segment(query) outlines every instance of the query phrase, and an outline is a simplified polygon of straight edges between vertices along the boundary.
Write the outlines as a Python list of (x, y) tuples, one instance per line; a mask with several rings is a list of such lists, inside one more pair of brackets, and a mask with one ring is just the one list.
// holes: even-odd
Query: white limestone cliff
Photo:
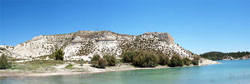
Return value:
[(54, 35), (41, 35), (33, 38), (33, 39), (23, 43), (19, 44), (18, 45), (14, 47), (6, 48), (6, 46), (0, 46), (6, 50), (0, 50), (0, 53), (2, 53), (6, 54), (7, 51), (11, 57), (16, 58), (28, 59), (43, 56), (52, 54), (56, 49), (62, 49), (65, 53), (64, 58), (65, 56), (65, 60), (79, 60), (81, 59), (86, 60), (90, 60), (91, 57), (95, 54), (100, 54), (101, 56), (105, 54), (115, 54), (118, 58), (120, 54), (125, 51), (133, 49), (138, 50), (150, 50), (160, 52), (171, 55), (174, 54), (179, 54), (183, 57), (188, 57), (192, 59), (192, 58), (195, 54), (187, 50), (186, 50), (174, 42), (174, 38), (170, 35), (168, 33), (152, 32), (146, 33), (138, 36), (132, 35), (118, 34), (113, 32), (107, 31), (78, 31), (78, 32), (66, 34)]

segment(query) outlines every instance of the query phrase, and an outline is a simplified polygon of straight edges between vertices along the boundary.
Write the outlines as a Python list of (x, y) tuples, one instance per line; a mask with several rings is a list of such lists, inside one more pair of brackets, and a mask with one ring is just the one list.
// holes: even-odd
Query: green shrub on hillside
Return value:
[(181, 55), (176, 54), (174, 55), (173, 56), (170, 61), (171, 63), (169, 65), (170, 67), (183, 66), (183, 62), (181, 57), (179, 56)]
[(184, 58), (182, 59), (180, 55), (176, 54), (173, 55), (171, 59), (170, 60), (168, 55), (163, 55), (165, 54), (149, 51), (139, 50), (137, 51), (130, 51), (122, 53), (121, 57), (122, 57), (123, 62), (128, 63), (132, 63), (132, 65), (139, 67), (154, 67), (158, 65), (158, 64), (163, 65), (167, 65), (171, 67), (182, 66), (185, 64), (185, 65), (189, 66), (191, 64), (198, 65), (197, 60), (199, 60), (199, 58), (193, 58), (195, 59), (191, 61), (189, 58)]
[(105, 59), (100, 57), (100, 56), (96, 54), (96, 55), (93, 56), (91, 60), (91, 64), (93, 64), (90, 66), (94, 67), (99, 68), (106, 68), (104, 67), (108, 65), (108, 63)]
[(195, 65), (199, 65), (200, 56), (195, 56), (192, 61), (192, 64)]
[(91, 63), (99, 60), (100, 58), (101, 57), (97, 54), (93, 55), (93, 57), (91, 59)]
[(187, 65), (188, 66), (192, 63), (190, 59), (186, 57), (186, 58), (183, 59), (184, 66), (185, 65)]
[(123, 52), (121, 56), (122, 57), (122, 61), (125, 63), (131, 63), (133, 61), (134, 57), (135, 56), (139, 55), (139, 52), (137, 51), (126, 51), (128, 52)]
[(6, 55), (2, 54), (0, 58), (0, 69), (7, 69), (11, 67), (11, 63), (9, 63)]
[(139, 51), (139, 55), (134, 56), (132, 63), (134, 66), (141, 67), (154, 67), (158, 65), (159, 61), (159, 57), (156, 56), (153, 52)]
[(82, 58), (80, 61), (80, 66), (83, 66), (84, 60)]
[(105, 68), (105, 65), (106, 67), (108, 63), (105, 59), (101, 58), (100, 58), (98, 62), (98, 66), (95, 67), (98, 68)]
[(64, 60), (64, 53), (62, 49), (58, 49), (60, 50), (56, 50), (54, 53), (53, 52), (51, 56), (50, 54), (50, 58), (52, 58), (56, 60)]
[(170, 63), (169, 56), (162, 54), (157, 55), (159, 56), (159, 64), (162, 65), (168, 65)]
[(101, 57), (97, 54), (95, 54), (91, 59), (91, 64), (93, 65), (90, 65), (94, 67), (98, 66), (98, 62), (100, 58)]
[(109, 67), (110, 66), (115, 66), (117, 64), (116, 57), (113, 55), (104, 55), (103, 57), (107, 62)]

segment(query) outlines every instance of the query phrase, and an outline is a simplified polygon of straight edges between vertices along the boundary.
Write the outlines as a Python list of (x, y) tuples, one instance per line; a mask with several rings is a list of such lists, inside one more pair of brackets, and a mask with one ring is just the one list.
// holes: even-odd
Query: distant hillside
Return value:
[(249, 59), (250, 57), (250, 52), (246, 51), (247, 52), (232, 52), (228, 53), (216, 52), (208, 52), (200, 55), (201, 57), (213, 60), (225, 60), (229, 59), (227, 60), (240, 59)]

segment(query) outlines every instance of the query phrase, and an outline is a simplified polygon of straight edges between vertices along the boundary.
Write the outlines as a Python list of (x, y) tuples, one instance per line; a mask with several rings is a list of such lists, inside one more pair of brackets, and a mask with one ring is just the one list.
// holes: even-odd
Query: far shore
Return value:
[[(83, 71), (76, 70), (78, 71), (70, 70), (62, 70), (50, 72), (49, 71), (47, 72), (34, 72), (24, 71), (8, 70), (0, 70), (0, 78), (9, 77), (15, 77), (32, 76), (36, 76), (34, 77), (43, 76), (50, 76), (63, 75), (67, 75), (84, 74), (89, 74), (98, 73), (113, 72), (120, 71), (137, 70), (150, 69), (154, 69), (171, 68), (178, 68), (176, 67), (160, 66), (154, 67), (150, 68), (152, 67), (141, 68), (139, 67), (135, 67), (131, 65), (127, 64), (121, 64), (116, 66), (110, 67), (105, 68), (107, 69), (99, 69), (91, 67), (90, 68), (90, 64), (87, 64), (83, 65), (84, 68), (80, 69), (81, 70)], [(198, 66), (202, 66), (214, 64), (220, 64), (220, 62), (208, 60), (203, 60), (203, 63), (202, 63)], [(193, 65), (189, 65), (191, 66), (181, 66), (184, 67), (193, 67)], [(83, 70), (81, 69), (85, 69)]]

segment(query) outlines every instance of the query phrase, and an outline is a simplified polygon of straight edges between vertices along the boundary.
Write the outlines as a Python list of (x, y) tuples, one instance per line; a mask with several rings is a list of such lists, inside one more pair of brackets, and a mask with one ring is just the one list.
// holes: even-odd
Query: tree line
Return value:
[[(137, 67), (155, 67), (159, 65), (174, 67), (187, 65), (188, 66), (192, 64), (195, 65), (199, 65), (199, 63), (200, 57), (198, 56), (194, 57), (192, 60), (188, 58), (182, 58), (180, 55), (176, 54), (172, 55), (174, 56), (170, 56), (165, 54), (148, 51), (139, 50), (137, 51), (130, 51), (124, 52), (120, 55), (121, 59), (121, 60), (118, 61), (114, 55), (108, 54), (107, 54), (102, 57), (101, 56), (97, 54), (92, 57), (91, 60), (91, 66), (98, 68), (104, 68), (107, 66), (113, 66), (117, 65), (118, 62), (129, 63)], [(11, 68), (11, 64), (8, 60), (7, 56), (3, 54), (0, 58), (0, 69), (6, 69)], [(64, 60), (64, 54), (63, 50), (59, 49), (53, 53), (49, 56), (55, 60)]]
[(247, 55), (250, 55), (250, 52), (246, 52), (248, 51), (244, 52), (231, 52), (227, 53), (219, 52), (208, 52), (200, 55), (201, 57), (213, 60), (220, 60), (227, 59), (229, 57), (234, 57), (232, 58), (237, 59)]
[[(154, 52), (148, 51), (139, 50), (137, 51), (131, 51), (123, 52), (121, 56), (120, 54), (121, 59), (122, 57), (121, 62), (126, 63), (130, 63), (135, 66), (138, 67), (155, 67), (159, 65), (166, 65), (172, 67), (182, 66), (186, 65), (188, 66), (192, 64), (194, 65), (198, 65), (199, 63), (200, 57), (198, 56), (194, 57), (192, 60), (188, 58), (182, 58), (180, 55), (176, 54), (175, 54), (171, 57), (171, 56), (160, 53), (160, 54)], [(116, 57), (113, 55), (105, 55), (102, 57), (99, 56), (101, 55), (94, 55), (91, 60), (91, 63), (93, 67), (100, 68), (105, 68), (105, 66), (115, 66), (117, 64)], [(169, 56), (170, 57), (172, 58), (170, 60)]]

